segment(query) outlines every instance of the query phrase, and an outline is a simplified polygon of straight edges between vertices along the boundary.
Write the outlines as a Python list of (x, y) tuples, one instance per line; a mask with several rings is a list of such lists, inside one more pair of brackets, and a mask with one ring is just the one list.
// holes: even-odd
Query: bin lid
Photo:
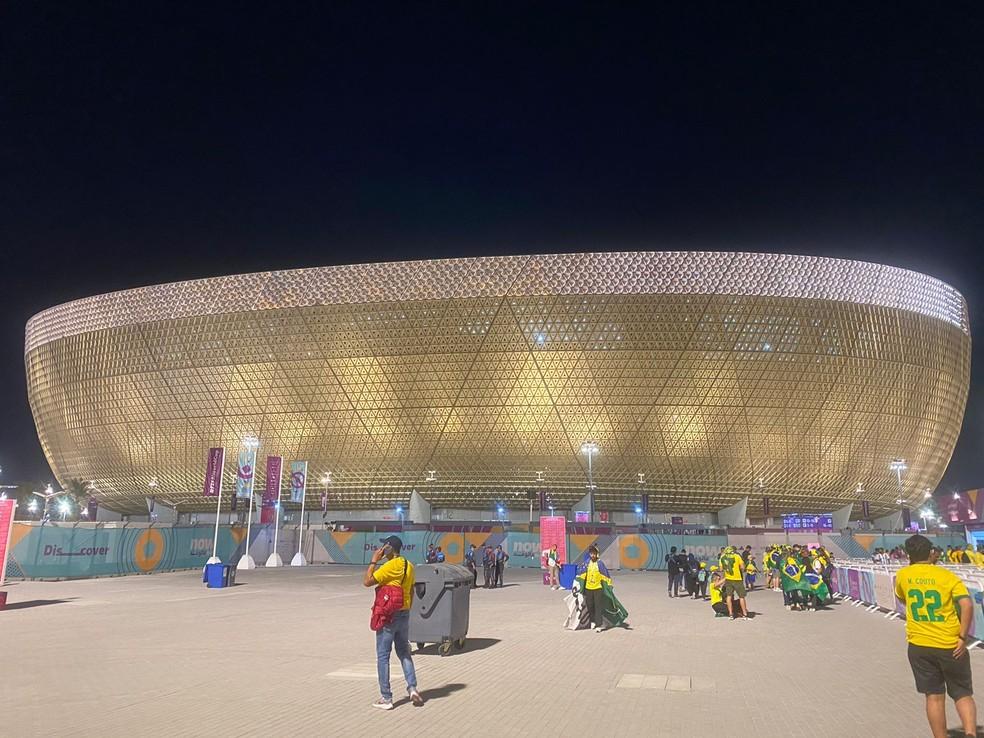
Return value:
[(447, 583), (470, 582), (474, 579), (472, 572), (463, 565), (446, 564), (418, 564), (414, 566), (414, 573), (415, 581), (419, 583)]

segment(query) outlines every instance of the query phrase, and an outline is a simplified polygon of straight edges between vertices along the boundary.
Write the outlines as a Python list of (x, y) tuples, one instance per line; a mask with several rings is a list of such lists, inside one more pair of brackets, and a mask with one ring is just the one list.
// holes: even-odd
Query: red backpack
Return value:
[(389, 584), (380, 586), (376, 588), (374, 601), (371, 612), (370, 629), (377, 632), (390, 623), (395, 613), (402, 609), (404, 604), (403, 599), (404, 594), (402, 585), (407, 571), (407, 562), (404, 557), (404, 569), (400, 585)]

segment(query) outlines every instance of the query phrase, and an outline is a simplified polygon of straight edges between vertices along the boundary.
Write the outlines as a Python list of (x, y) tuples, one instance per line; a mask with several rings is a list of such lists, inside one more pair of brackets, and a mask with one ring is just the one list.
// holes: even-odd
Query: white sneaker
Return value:
[(603, 628), (599, 626), (595, 628), (595, 632), (599, 633), (603, 631)]
[(597, 627), (596, 624), (597, 623), (591, 622), (590, 624), (590, 628), (594, 629)]
[(379, 709), (384, 710), (392, 710), (394, 707), (392, 700), (386, 700), (382, 698), (373, 703), (372, 706)]

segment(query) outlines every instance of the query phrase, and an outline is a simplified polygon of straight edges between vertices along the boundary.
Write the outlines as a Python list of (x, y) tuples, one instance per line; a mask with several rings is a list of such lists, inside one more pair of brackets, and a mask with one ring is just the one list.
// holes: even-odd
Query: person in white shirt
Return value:
[(559, 580), (559, 554), (556, 544), (549, 549), (541, 553), (546, 562), (549, 574), (549, 583), (552, 590), (556, 590), (560, 589)]

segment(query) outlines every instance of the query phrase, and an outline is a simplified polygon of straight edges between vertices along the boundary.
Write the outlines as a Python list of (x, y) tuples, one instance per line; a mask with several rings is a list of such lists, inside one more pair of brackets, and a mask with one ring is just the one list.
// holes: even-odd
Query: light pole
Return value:
[(41, 518), (43, 523), (47, 518), (49, 504), (50, 500), (61, 495), (65, 494), (65, 490), (62, 490), (55, 492), (52, 485), (48, 484), (44, 492), (34, 491), (31, 493), (42, 498), (44, 501)]
[[(158, 481), (156, 476), (153, 476), (148, 483), (148, 487), (153, 507), (156, 507), (155, 501), (156, 499), (156, 490), (158, 486)], [(155, 522), (158, 516), (154, 509), (150, 509), (149, 514), (150, 522)], [(177, 522), (175, 517), (175, 519), (175, 525)]]
[[(251, 467), (249, 471), (248, 486), (249, 495), (248, 500), (248, 516), (245, 552), (237, 564), (237, 569), (250, 570), (256, 568), (255, 560), (249, 554), (252, 513), (253, 505), (253, 495), (255, 476), (256, 451), (260, 445), (257, 436), (247, 436), (242, 439), (242, 444), (251, 458)], [(242, 470), (237, 467), (237, 481)]]
[(895, 472), (897, 477), (898, 489), (898, 503), (900, 508), (899, 527), (900, 531), (903, 527), (903, 510), (904, 502), (902, 482), (902, 474), (907, 468), (905, 460), (901, 458), (895, 458), (891, 463), (889, 467), (891, 471)]
[(595, 485), (593, 481), (593, 458), (600, 450), (598, 444), (594, 441), (590, 440), (582, 443), (580, 449), (581, 453), (587, 457), (588, 467), (589, 510), (590, 521), (594, 523), (595, 509), (595, 500), (594, 493)]

